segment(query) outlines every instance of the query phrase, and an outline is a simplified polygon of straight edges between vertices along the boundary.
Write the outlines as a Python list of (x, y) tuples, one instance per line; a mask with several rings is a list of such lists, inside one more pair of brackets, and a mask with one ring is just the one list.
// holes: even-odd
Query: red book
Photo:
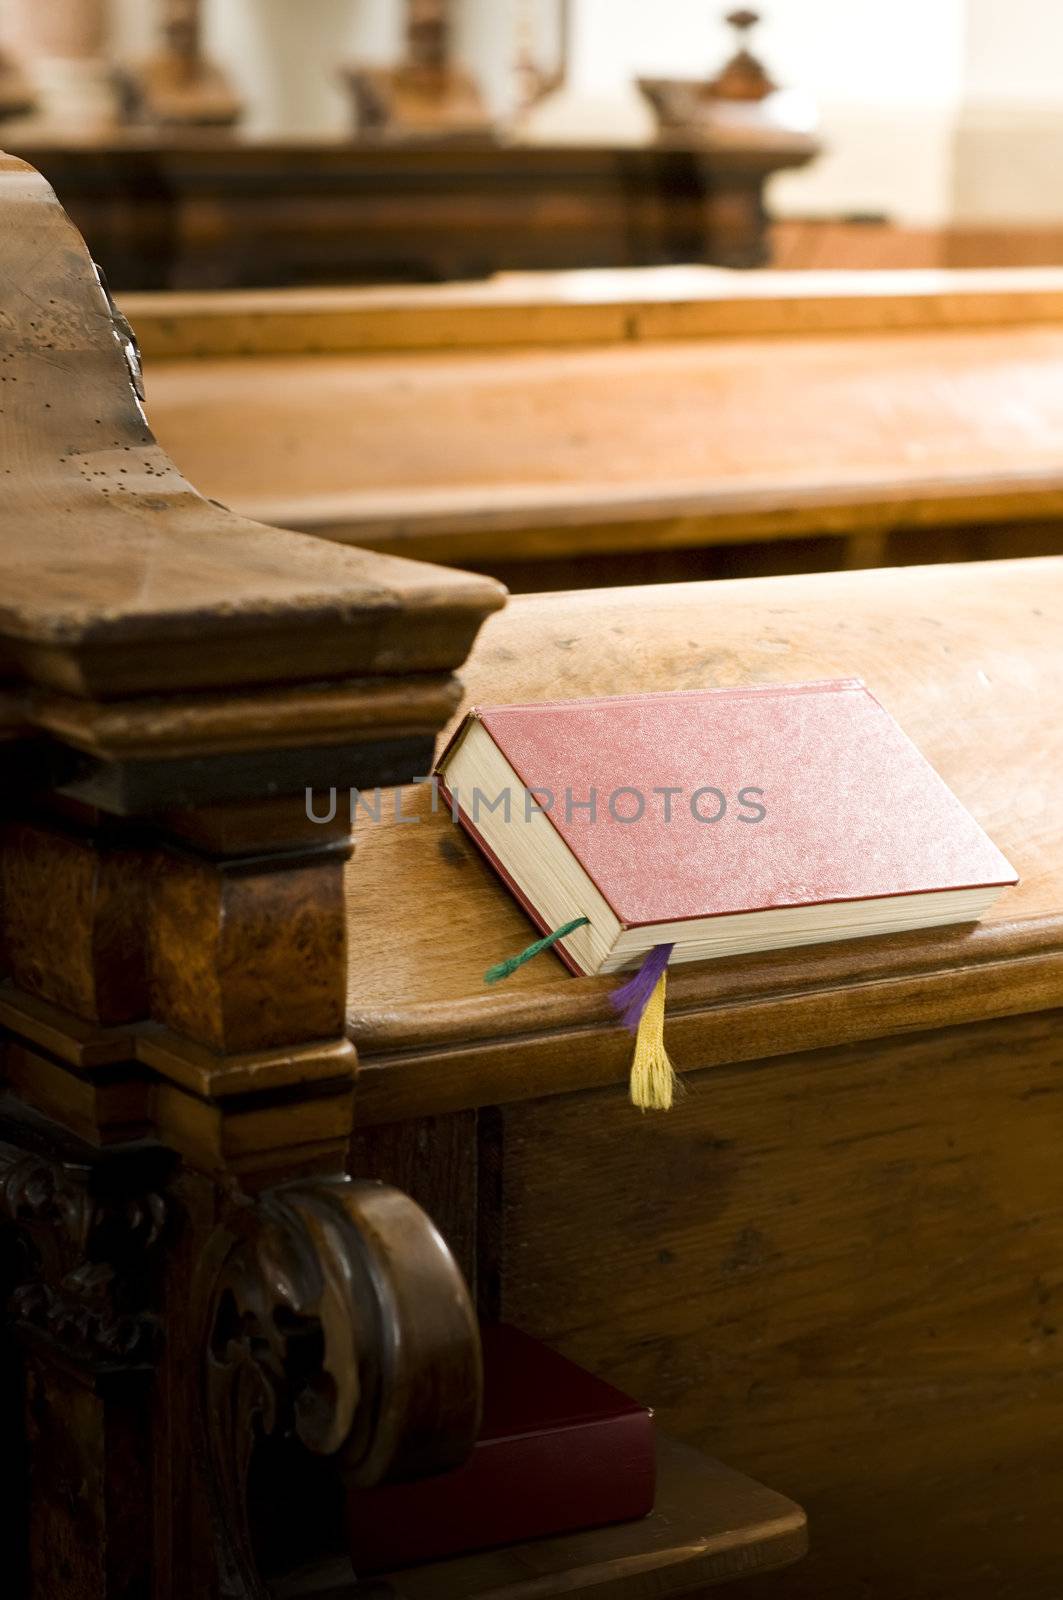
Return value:
[(556, 947), (577, 973), (611, 972), (633, 964), (656, 944), (674, 944), (673, 962), (978, 919), (1016, 875), (1013, 868), (883, 707), (858, 679), (792, 685), (666, 693), (473, 709), (439, 760), (438, 770), (445, 799), (544, 933), (584, 916), (589, 920)]
[(484, 1414), (479, 1440), (466, 1466), (436, 1478), (349, 1492), (347, 1518), (352, 1561), (358, 1573), (379, 1572), (480, 1549), (642, 1517), (652, 1511), (655, 1491), (655, 1451), (651, 1412), (554, 1351), (505, 1324), (482, 1327), (484, 1362)]

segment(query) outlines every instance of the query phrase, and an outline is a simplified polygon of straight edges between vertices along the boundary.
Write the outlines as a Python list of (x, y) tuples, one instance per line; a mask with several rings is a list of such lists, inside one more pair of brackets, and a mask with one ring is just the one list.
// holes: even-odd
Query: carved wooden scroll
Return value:
[(322, 1181), (279, 1189), (247, 1209), (214, 1288), (206, 1355), (207, 1432), (223, 1533), (226, 1594), (266, 1596), (259, 1582), (244, 1488), (258, 1431), (290, 1430), (315, 1454), (340, 1454), (348, 1477), (371, 1486), (387, 1476), (415, 1476), (460, 1464), (472, 1447), (478, 1427), (482, 1379), (475, 1317), (461, 1276), (444, 1242), (421, 1210), (400, 1192), (376, 1184)]

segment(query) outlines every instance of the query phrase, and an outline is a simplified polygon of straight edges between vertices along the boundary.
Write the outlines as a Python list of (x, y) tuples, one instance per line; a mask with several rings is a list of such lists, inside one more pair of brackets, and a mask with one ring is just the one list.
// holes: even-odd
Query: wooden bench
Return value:
[[(8, 1382), (5, 1448), (18, 1464), (16, 1416), (28, 1415), (30, 1507), (9, 1501), (8, 1551), (28, 1547), (32, 1597), (261, 1595), (262, 1472), (289, 1511), (296, 1550), (277, 1597), (662, 1596), (767, 1572), (779, 1600), (941, 1600), (1054, 1600), (1058, 1588), (1060, 1208), (1057, 1204), (1063, 967), (1062, 741), (1052, 714), (1063, 676), (1063, 561), (1051, 559), (522, 597), (505, 607), (490, 582), (257, 529), (200, 501), (145, 438), (106, 307), (51, 196), (22, 168), (2, 168), (5, 273), (27, 287), (16, 328), (3, 330), (0, 438), (22, 492), (1, 502), (0, 539), (19, 586), (0, 618), (6, 680), (4, 1127), (0, 1141), (1, 1212), (27, 1252), (4, 1260), (26, 1387)], [(605, 980), (573, 979), (545, 956), (498, 990), (483, 987), (483, 968), (527, 940), (524, 916), (420, 784), (357, 825), (352, 859), (342, 803), (332, 832), (307, 820), (302, 786), (398, 783), (423, 773), (432, 733), (461, 713), (452, 675), (486, 616), (462, 677), (462, 702), (862, 675), (1017, 866), (1023, 880), (983, 924), (678, 969), (669, 990), (668, 1041), (690, 1092), (669, 1116), (639, 1116), (624, 1093), (630, 1042), (612, 1019)], [(364, 1586), (297, 1536), (322, 1483), (447, 1464), (475, 1427), (476, 1347), (463, 1281), (484, 1316), (505, 1315), (647, 1402), (682, 1449), (666, 1462), (663, 1521), (417, 1570)], [(705, 1451), (789, 1496), (683, 1464), (682, 1448)], [(120, 492), (125, 436), (144, 465)], [(66, 424), (47, 451), (46, 403)]]
[(261, 138), (233, 132), (131, 129), (49, 137), (27, 129), (12, 149), (48, 177), (117, 290), (179, 290), (470, 278), (500, 270), (622, 266), (693, 260), (735, 267), (757, 266), (770, 259), (764, 189), (773, 172), (806, 164), (819, 149), (815, 137), (744, 120), (712, 137), (668, 134), (652, 146), (516, 145), (492, 139), (377, 141)]
[(482, 1379), (478, 1325), (458, 1253), (405, 1191), (374, 1179), (387, 1139), (350, 1175), (358, 1060), (347, 1029), (346, 816), (318, 827), (305, 808), (309, 784), (395, 785), (430, 769), (435, 734), (458, 702), (455, 669), (504, 591), (490, 580), (327, 544), (245, 521), (205, 501), (165, 458), (144, 422), (135, 353), (55, 196), (31, 169), (0, 157), (0, 254), (11, 309), (0, 329), (0, 541), (7, 583), (0, 614), (4, 787), (0, 850), (4, 979), (0, 992), (0, 1399), (6, 1483), (2, 1518), (8, 1591), (35, 1600), (262, 1600), (269, 1594), (454, 1596), (661, 1596), (792, 1562), (805, 1550), (805, 1515), (792, 1501), (680, 1445), (661, 1444), (658, 1508), (644, 1522), (401, 1574), (358, 1588), (337, 1512), (345, 1488), (460, 1464), (476, 1439)]
[(488, 284), (401, 289), (127, 297), (123, 302), (142, 339), (153, 422), (170, 454), (207, 493), (249, 515), (364, 547), (476, 567), (520, 590), (1047, 553), (1063, 549), (1063, 404), (1058, 376), (1063, 350), (1063, 271), (749, 274), (685, 269), (503, 277)]

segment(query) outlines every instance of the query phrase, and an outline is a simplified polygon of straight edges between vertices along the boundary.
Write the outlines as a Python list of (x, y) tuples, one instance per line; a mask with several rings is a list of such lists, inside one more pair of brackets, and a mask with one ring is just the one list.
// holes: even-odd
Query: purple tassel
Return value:
[(643, 1013), (673, 953), (674, 944), (663, 944), (653, 947), (634, 976), (610, 995), (610, 1003), (621, 1016), (623, 1023), (633, 1034), (637, 1033)]

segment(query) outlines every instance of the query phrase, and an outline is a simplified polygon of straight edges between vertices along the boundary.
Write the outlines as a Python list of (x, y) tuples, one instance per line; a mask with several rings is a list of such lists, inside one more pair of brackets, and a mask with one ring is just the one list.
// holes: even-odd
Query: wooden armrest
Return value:
[[(80, 240), (46, 183), (23, 163), (0, 157), (0, 206), (4, 219), (4, 269), (13, 311), (0, 328), (0, 453), (4, 462), (0, 533), (6, 584), (0, 615), (0, 667), (7, 682), (9, 732), (21, 703), (22, 732), (43, 731), (78, 748), (107, 751), (137, 745), (197, 752), (234, 747), (233, 721), (257, 718), (258, 745), (270, 745), (271, 720), (260, 699), (239, 699), (259, 686), (310, 685), (296, 702), (281, 694), (273, 722), (288, 721), (277, 742), (290, 743), (297, 722), (308, 739), (335, 744), (352, 725), (432, 727), (440, 700), (404, 711), (397, 697), (358, 712), (364, 677), (413, 678), (413, 701), (434, 687), (420, 675), (447, 675), (463, 658), (483, 616), (503, 602), (500, 587), (482, 579), (333, 547), (240, 519), (196, 492), (155, 443), (135, 388), (136, 351), (112, 311)], [(176, 702), (167, 722), (170, 697), (194, 692), (214, 699)], [(68, 700), (107, 700), (108, 715)], [(113, 701), (127, 697), (137, 702), (118, 713)], [(166, 707), (142, 699), (164, 695)]]
[[(1053, 559), (515, 598), (486, 628), (466, 670), (466, 704), (849, 676), (862, 677), (1017, 867), (1023, 881), (978, 925), (679, 967), (669, 985), (669, 1034), (674, 1060), (690, 1069), (1063, 1003), (1063, 842), (1058, 804), (1063, 747), (1045, 709), (1056, 702), (1062, 669), (1063, 560)], [(403, 823), (386, 807), (379, 823), (362, 816), (348, 882), (348, 932), (351, 943), (350, 1028), (363, 1062), (359, 1117), (380, 1122), (624, 1081), (631, 1051), (608, 1006), (609, 979), (573, 979), (553, 956), (544, 956), (495, 989), (483, 985), (485, 968), (528, 943), (530, 924), (442, 807), (433, 815), (427, 793), (412, 789), (402, 794)]]

